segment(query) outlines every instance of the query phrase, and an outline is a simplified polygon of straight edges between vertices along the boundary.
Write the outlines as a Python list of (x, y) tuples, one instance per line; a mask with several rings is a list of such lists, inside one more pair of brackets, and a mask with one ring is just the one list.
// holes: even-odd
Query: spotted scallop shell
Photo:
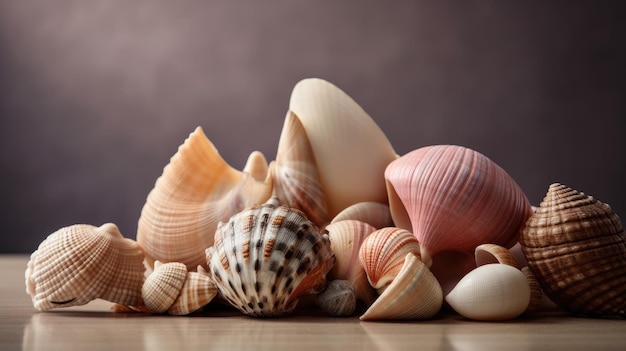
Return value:
[(214, 245), (206, 250), (207, 259), (213, 279), (223, 297), (233, 306), (248, 315), (262, 317), (280, 316), (289, 313), (296, 307), (299, 296), (322, 291), (327, 284), (326, 277), (335, 261), (328, 236), (321, 234), (318, 228), (299, 210), (278, 205), (274, 197), (264, 204), (251, 207), (231, 217), (229, 221), (224, 223), (220, 222), (215, 234)]
[(546, 195), (539, 207), (529, 219), (520, 237), (520, 242), (530, 268), (547, 296), (559, 306), (574, 314), (596, 317), (626, 317), (626, 238), (621, 221), (608, 205), (592, 197), (561, 184), (555, 183), (550, 185)]

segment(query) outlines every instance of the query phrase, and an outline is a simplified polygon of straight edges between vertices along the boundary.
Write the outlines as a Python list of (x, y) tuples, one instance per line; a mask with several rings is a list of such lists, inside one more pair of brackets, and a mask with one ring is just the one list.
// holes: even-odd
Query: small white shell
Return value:
[(531, 293), (527, 278), (522, 272), (514, 267), (503, 264), (487, 264), (476, 268), (463, 277), (454, 288), (446, 297), (445, 301), (458, 313), (467, 318), (477, 320), (506, 320), (514, 318), (523, 313), (529, 305)]

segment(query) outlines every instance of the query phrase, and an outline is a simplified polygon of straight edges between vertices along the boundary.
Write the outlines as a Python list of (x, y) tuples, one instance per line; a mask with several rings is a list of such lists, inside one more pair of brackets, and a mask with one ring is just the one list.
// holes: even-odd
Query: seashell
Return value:
[(374, 320), (401, 319), (426, 319), (431, 318), (437, 314), (441, 308), (443, 303), (443, 292), (437, 280), (424, 263), (413, 253), (409, 251), (406, 256), (402, 267), (396, 276), (382, 293), (360, 318), (365, 321)]
[(477, 267), (462, 278), (450, 293), (446, 295), (445, 300), (456, 312), (469, 319), (489, 321), (512, 319), (522, 314), (528, 306), (531, 298), (531, 291), (526, 276), (517, 268), (504, 264), (488, 264)]
[(301, 121), (290, 110), (286, 117), (279, 141), (276, 159), (270, 166), (271, 172), (274, 182), (273, 196), (277, 197), (281, 204), (303, 211), (310, 220), (319, 227), (329, 223), (328, 209), (317, 169), (316, 159)]
[(335, 260), (328, 237), (320, 233), (318, 228), (299, 210), (277, 205), (277, 199), (272, 198), (267, 203), (249, 208), (231, 217), (228, 222), (219, 224), (215, 234), (214, 245), (206, 250), (207, 259), (212, 277), (223, 297), (233, 306), (245, 314), (262, 317), (280, 316), (290, 312), (296, 307), (299, 296), (321, 292), (327, 286), (326, 276), (334, 264)]
[(381, 294), (399, 273), (403, 266), (407, 253), (412, 253), (420, 258), (420, 246), (416, 238), (408, 231), (400, 228), (392, 227), (386, 227), (375, 231), (365, 238), (360, 248), (359, 255), (360, 263), (366, 273), (369, 283)]
[(555, 183), (550, 185), (546, 195), (538, 208), (528, 221), (519, 239), (530, 268), (547, 296), (560, 307), (574, 314), (596, 317), (626, 317), (626, 241), (621, 221), (608, 205), (592, 197), (561, 184)]
[(129, 306), (141, 306), (141, 289), (144, 278), (144, 256), (140, 247), (135, 241), (123, 237), (116, 225), (110, 222), (98, 227), (86, 224), (77, 224), (61, 228), (49, 235), (32, 254), (25, 273), (26, 291), (31, 297), (35, 308), (42, 311), (56, 308), (83, 305), (97, 298)]
[(172, 262), (163, 264), (159, 261), (154, 262), (155, 269), (146, 279), (142, 287), (142, 296), (145, 305), (150, 312), (161, 313), (167, 312), (172, 315), (184, 315), (192, 313), (200, 309), (211, 301), (217, 294), (217, 288), (210, 278), (207, 272), (199, 265), (198, 272), (188, 272), (186, 265), (178, 262)]
[(364, 202), (360, 202), (349, 206), (336, 215), (331, 222), (332, 223), (344, 220), (356, 220), (370, 224), (377, 229), (393, 226), (393, 222), (388, 204), (370, 201), (366, 201)]
[(295, 85), (290, 98), (289, 111), (296, 116), (303, 126), (314, 156), (320, 181), (327, 205), (329, 218), (333, 217), (348, 206), (359, 202), (370, 201), (388, 203), (383, 173), (386, 167), (397, 155), (388, 139), (370, 116), (350, 97), (336, 86), (324, 80), (312, 78), (302, 80)]
[(496, 263), (505, 264), (519, 269), (519, 265), (514, 255), (507, 249), (501, 246), (494, 244), (481, 244), (475, 248), (475, 258), (476, 266), (481, 266), (487, 264)]
[(529, 286), (531, 294), (529, 304), (525, 312), (530, 313), (538, 311), (541, 309), (543, 300), (543, 292), (540, 285), (538, 281), (532, 272), (529, 267), (522, 267), (521, 271), (527, 279)]
[(330, 272), (331, 276), (336, 279), (345, 280), (353, 284), (353, 288), (358, 299), (364, 302), (369, 306), (376, 298), (377, 294), (368, 281), (367, 277), (363, 268), (359, 262), (359, 251), (362, 244), (366, 237), (376, 230), (376, 228), (364, 222), (353, 220), (341, 220), (327, 225), (323, 232), (328, 234), (331, 248), (334, 253), (336, 259), (335, 263)]
[(316, 295), (316, 303), (321, 309), (334, 316), (349, 316), (353, 315), (356, 308), (356, 294), (354, 285), (350, 282), (346, 280), (335, 279), (330, 281), (326, 289), (322, 292)]
[(194, 270), (199, 265), (206, 267), (204, 250), (213, 244), (213, 236), (218, 222), (227, 220), (232, 215), (253, 204), (261, 203), (267, 200), (271, 194), (272, 188), (271, 178), (264, 180), (256, 179), (267, 172), (267, 166), (259, 152), (253, 152), (250, 156), (244, 172), (234, 169), (223, 160), (217, 150), (205, 135), (199, 126), (191, 133), (172, 158), (148, 195), (138, 223), (137, 240), (145, 253), (147, 261), (151, 264), (155, 259), (164, 262), (180, 262), (185, 264), (189, 270)]
[(510, 176), (501, 168), (487, 157), (471, 149), (454, 145), (435, 145), (420, 148), (405, 155), (390, 163), (385, 171), (391, 215), (396, 226), (412, 231), (420, 243), (422, 260), (430, 267), (436, 255), (444, 251), (452, 251), (463, 252), (471, 257), (476, 246), (485, 243), (491, 243), (509, 248), (517, 242), (519, 230), (533, 211), (524, 193)]

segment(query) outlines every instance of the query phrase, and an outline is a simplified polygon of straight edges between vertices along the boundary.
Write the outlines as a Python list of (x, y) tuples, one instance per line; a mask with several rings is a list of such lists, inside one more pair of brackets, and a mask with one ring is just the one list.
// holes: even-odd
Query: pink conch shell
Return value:
[(426, 266), (414, 253), (408, 252), (403, 262), (401, 269), (388, 286), (376, 300), (359, 319), (367, 321), (372, 320), (413, 319), (426, 319), (431, 318), (439, 312), (443, 303), (443, 293), (441, 287), (436, 279)]
[(509, 248), (517, 242), (518, 234), (526, 220), (532, 213), (531, 207), (524, 193), (510, 176), (500, 167), (482, 154), (464, 147), (452, 145), (435, 145), (421, 148), (413, 151), (390, 163), (385, 172), (391, 213), (396, 226), (411, 230), (420, 243), (422, 259), (429, 266), (436, 255), (444, 251), (456, 251), (464, 253), (471, 257), (476, 246), (485, 243), (497, 244)]
[(349, 281), (354, 287), (356, 297), (369, 305), (376, 299), (376, 292), (370, 285), (364, 270), (359, 263), (359, 251), (362, 244), (366, 237), (376, 230), (376, 228), (364, 222), (353, 220), (342, 220), (330, 224), (324, 228), (324, 232), (328, 233), (331, 248), (335, 255), (336, 261), (330, 273), (333, 278)]
[(372, 201), (387, 203), (387, 198), (383, 173), (388, 163), (395, 159), (397, 155), (388, 139), (370, 116), (349, 96), (337, 87), (325, 80), (312, 78), (302, 80), (295, 85), (290, 98), (289, 109), (299, 120), (304, 128), (315, 159), (330, 218), (352, 204), (365, 201)]
[(414, 236), (408, 231), (402, 228), (390, 227), (385, 227), (375, 231), (365, 238), (360, 248), (359, 255), (360, 263), (366, 273), (368, 280), (372, 286), (382, 293), (397, 275), (403, 266), (407, 253), (413, 253), (418, 259), (420, 256), (420, 245)]
[(97, 298), (129, 306), (141, 306), (141, 289), (144, 278), (144, 256), (140, 247), (135, 241), (123, 237), (115, 224), (108, 223), (98, 227), (85, 224), (77, 224), (62, 228), (49, 235), (32, 254), (25, 273), (27, 293), (31, 296), (34, 307), (39, 310), (47, 310), (55, 308), (83, 305)]
[(262, 181), (255, 178), (264, 175), (267, 167), (262, 156), (257, 152), (252, 152), (245, 173), (234, 169), (223, 160), (214, 146), (207, 138), (199, 126), (181, 146), (165, 168), (147, 198), (138, 223), (137, 240), (144, 251), (149, 264), (156, 260), (163, 262), (180, 262), (185, 264), (189, 270), (195, 270), (198, 265), (206, 267), (204, 250), (213, 244), (213, 235), (219, 221), (226, 221), (230, 216), (248, 206), (266, 201), (271, 194), (272, 187), (271, 178)]
[(519, 239), (530, 268), (547, 296), (560, 307), (574, 314), (596, 317), (626, 317), (626, 238), (621, 221), (608, 205), (592, 197), (561, 184), (553, 183), (549, 188), (539, 207), (529, 219)]

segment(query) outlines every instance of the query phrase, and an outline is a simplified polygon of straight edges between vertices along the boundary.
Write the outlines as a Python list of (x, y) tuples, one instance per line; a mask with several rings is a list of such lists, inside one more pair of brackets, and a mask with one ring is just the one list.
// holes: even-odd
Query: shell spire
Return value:
[(545, 294), (560, 307), (574, 314), (596, 317), (626, 317), (626, 239), (621, 221), (608, 205), (590, 196), (559, 183), (555, 183), (550, 186), (544, 199), (533, 215), (529, 219), (519, 239), (529, 267), (539, 282)]

